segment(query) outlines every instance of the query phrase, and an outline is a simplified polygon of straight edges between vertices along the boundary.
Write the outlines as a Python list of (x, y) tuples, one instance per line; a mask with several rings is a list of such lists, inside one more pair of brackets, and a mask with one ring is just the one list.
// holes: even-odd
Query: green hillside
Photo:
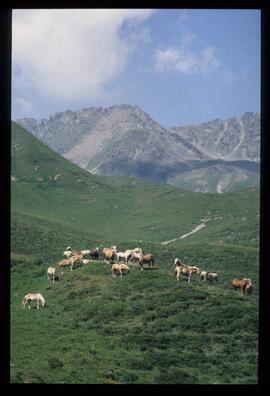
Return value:
[[(205, 237), (211, 241), (220, 239), (220, 230), (231, 228), (235, 234), (238, 228), (240, 233), (233, 237), (235, 243), (258, 245), (259, 199), (259, 193), (258, 189), (245, 190), (237, 194), (206, 194), (189, 192), (165, 185), (148, 184), (138, 179), (114, 177), (110, 178), (94, 176), (83, 170), (61, 157), (20, 127), (14, 124), (12, 131), (12, 196), (12, 209), (21, 213), (64, 224), (74, 227), (91, 234), (93, 233), (111, 239), (112, 235), (119, 241), (134, 240), (142, 240), (146, 242), (160, 242), (172, 239), (187, 233), (194, 227), (207, 215), (210, 219), (206, 228), (200, 231), (199, 240)], [(250, 231), (253, 227), (255, 237), (250, 239)], [(192, 238), (197, 239), (197, 233)]]
[(214, 193), (217, 192), (231, 192), (253, 187), (259, 183), (259, 172), (253, 172), (231, 164), (220, 164), (218, 165), (213, 165), (178, 174), (177, 176), (169, 178), (166, 183), (168, 183), (181, 188), (194, 191), (206, 191)]
[[(13, 123), (12, 136), (11, 301), (11, 382), (85, 383), (257, 383), (258, 338), (259, 189), (250, 189), (236, 193), (221, 194), (206, 194), (192, 193), (169, 186), (150, 184), (140, 180), (126, 177), (112, 178), (94, 176), (65, 160), (20, 127)], [(110, 246), (116, 243), (118, 251), (141, 246), (143, 251), (154, 253), (159, 270), (140, 271), (136, 265), (130, 266), (130, 273), (122, 278), (112, 278), (109, 265), (101, 261), (86, 266), (82, 265), (71, 272), (67, 270), (62, 277), (58, 269), (59, 282), (51, 283), (47, 280), (46, 271), (49, 265), (56, 266), (61, 259), (63, 250), (69, 245), (77, 249), (87, 249), (94, 246)], [(190, 285), (184, 278), (177, 282), (173, 275), (173, 259), (180, 256), (185, 263), (219, 273), (218, 284), (203, 284), (195, 274)], [(44, 309), (22, 309), (21, 302), (24, 294), (37, 291), (41, 292), (48, 303)], [(231, 289), (230, 280), (234, 277), (252, 277), (254, 292), (249, 296), (242, 296)], [(183, 239), (176, 239), (192, 231), (204, 218), (206, 226)]]

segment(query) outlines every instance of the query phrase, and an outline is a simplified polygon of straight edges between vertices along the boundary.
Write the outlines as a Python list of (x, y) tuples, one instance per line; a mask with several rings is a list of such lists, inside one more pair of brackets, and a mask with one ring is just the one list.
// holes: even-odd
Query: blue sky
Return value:
[(100, 106), (104, 107), (125, 104), (137, 105), (165, 127), (190, 124), (196, 124), (217, 118), (226, 119), (249, 111), (260, 112), (260, 10), (183, 10), (179, 9), (145, 10), (89, 10), (17, 10), (13, 12), (13, 34), (12, 119), (24, 117), (45, 118), (59, 111), (76, 110), (93, 106)]

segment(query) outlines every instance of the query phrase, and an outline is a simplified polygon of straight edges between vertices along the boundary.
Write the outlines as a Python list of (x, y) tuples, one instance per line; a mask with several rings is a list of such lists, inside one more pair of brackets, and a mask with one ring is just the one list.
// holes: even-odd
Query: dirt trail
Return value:
[(167, 245), (167, 244), (175, 242), (176, 240), (180, 240), (185, 238), (189, 236), (194, 233), (198, 232), (199, 231), (207, 225), (206, 222), (207, 222), (211, 219), (207, 218), (206, 218), (201, 221), (203, 222), (198, 225), (191, 231), (179, 237), (172, 239), (168, 241), (161, 242), (162, 245)]

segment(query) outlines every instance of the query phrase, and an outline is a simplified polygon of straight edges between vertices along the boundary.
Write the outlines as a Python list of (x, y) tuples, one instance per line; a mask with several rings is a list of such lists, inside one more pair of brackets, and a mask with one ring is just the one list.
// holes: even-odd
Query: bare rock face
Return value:
[(222, 121), (218, 119), (195, 126), (174, 127), (170, 129), (185, 138), (201, 150), (208, 154), (212, 159), (235, 160), (246, 160), (260, 162), (260, 118), (258, 113), (252, 113), (248, 112), (240, 117), (235, 117), (226, 121)]
[[(138, 107), (126, 105), (103, 108), (89, 108), (78, 111), (69, 110), (52, 115), (47, 119), (43, 119), (39, 122), (31, 118), (26, 118), (15, 121), (57, 152), (71, 161), (93, 173), (104, 175), (126, 175), (144, 177), (157, 181), (174, 183), (177, 179), (177, 185), (181, 186), (179, 174), (202, 167), (206, 164), (211, 167), (211, 160), (232, 161), (245, 161), (260, 162), (260, 122), (259, 115), (254, 113), (246, 113), (240, 117), (222, 121), (218, 119), (200, 125), (179, 127), (165, 128)], [(196, 182), (196, 191), (201, 189)], [(205, 181), (201, 190), (205, 191)], [(185, 174), (185, 183), (189, 175)]]
[(174, 162), (182, 162), (188, 160), (209, 159), (209, 157), (183, 137), (167, 130), (155, 121), (146, 113), (137, 107), (124, 105), (105, 108), (90, 108), (75, 112), (69, 110), (50, 116), (48, 120), (44, 119), (40, 122), (33, 120), (25, 119), (17, 120), (17, 123), (24, 127), (53, 149), (84, 168), (89, 168), (88, 163), (94, 163), (98, 165), (116, 156), (132, 160), (153, 161), (163, 162), (167, 164)]

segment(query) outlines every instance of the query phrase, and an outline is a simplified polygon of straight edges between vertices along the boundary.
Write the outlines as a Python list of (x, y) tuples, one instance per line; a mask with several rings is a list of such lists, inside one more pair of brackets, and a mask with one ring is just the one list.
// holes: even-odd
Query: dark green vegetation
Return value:
[[(93, 176), (60, 157), (14, 123), (12, 131), (12, 198), (11, 263), (11, 382), (83, 383), (257, 383), (258, 311), (258, 292), (259, 190), (253, 189), (220, 195), (191, 193), (173, 187), (150, 184), (131, 178), (105, 178)], [(152, 252), (160, 269), (140, 272), (136, 265), (131, 266), (131, 272), (122, 278), (112, 278), (110, 266), (101, 261), (60, 274), (58, 268), (59, 281), (54, 284), (47, 280), (46, 271), (49, 265), (55, 266), (62, 257), (62, 253), (68, 245), (77, 249), (86, 249), (96, 246), (110, 246), (116, 243), (118, 251), (141, 246), (144, 252)], [(218, 284), (203, 284), (195, 274), (190, 285), (184, 277), (178, 283), (173, 275), (173, 259), (179, 257), (188, 264), (219, 273)], [(252, 277), (255, 292), (249, 297), (231, 290), (230, 281), (232, 277)], [(39, 310), (22, 308), (21, 302), (24, 295), (30, 292), (39, 292), (45, 297), (47, 305)], [(160, 244), (189, 232), (205, 218), (207, 226), (188, 237), (166, 245)]]

